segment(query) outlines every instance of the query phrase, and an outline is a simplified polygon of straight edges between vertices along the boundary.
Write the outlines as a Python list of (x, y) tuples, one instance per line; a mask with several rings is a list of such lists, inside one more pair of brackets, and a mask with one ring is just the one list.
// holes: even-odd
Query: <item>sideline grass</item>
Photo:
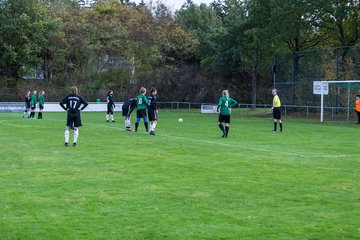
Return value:
[[(358, 138), (360, 129), (357, 125), (328, 123), (323, 124), (290, 120), (284, 124), (285, 132), (273, 134), (271, 120), (258, 118), (233, 118), (229, 139), (221, 139), (216, 122), (218, 116), (176, 112), (161, 112), (155, 137), (145, 134), (142, 123), (137, 134), (123, 131), (123, 119), (117, 115), (117, 123), (105, 123), (103, 113), (83, 113), (83, 122), (77, 147), (63, 147), (63, 137), (65, 113), (45, 113), (43, 120), (29, 120), (20, 118), (18, 113), (0, 113), (0, 178), (0, 239), (360, 239), (360, 152)], [(177, 117), (183, 117), (184, 123), (177, 123)]]

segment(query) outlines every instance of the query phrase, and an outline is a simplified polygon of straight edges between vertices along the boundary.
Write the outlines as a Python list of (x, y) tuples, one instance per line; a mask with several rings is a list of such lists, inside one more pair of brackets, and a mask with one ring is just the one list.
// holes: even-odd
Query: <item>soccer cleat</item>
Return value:
[(225, 138), (229, 137), (228, 136), (228, 132), (225, 132)]
[(226, 134), (226, 132), (224, 130), (223, 133), (221, 137), (224, 138)]
[(126, 131), (131, 132), (132, 131), (131, 128), (126, 128)]
[(111, 121), (114, 122), (115, 122), (115, 120)]
[(271, 131), (274, 133), (276, 133), (276, 130)]
[(155, 135), (154, 131), (150, 131), (150, 135)]
[(66, 141), (64, 145), (66, 147), (68, 147), (68, 143)]
[(77, 143), (73, 143), (72, 146), (75, 147), (77, 146)]
[(109, 122), (109, 120), (106, 120), (106, 122)]

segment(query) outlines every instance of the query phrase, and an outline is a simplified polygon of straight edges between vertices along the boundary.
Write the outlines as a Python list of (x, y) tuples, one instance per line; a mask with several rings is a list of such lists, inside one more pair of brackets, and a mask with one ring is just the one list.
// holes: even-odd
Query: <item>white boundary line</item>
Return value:
[(292, 153), (279, 151), (272, 150), (261, 148), (254, 147), (250, 146), (245, 146), (233, 144), (218, 142), (211, 141), (207, 140), (196, 139), (183, 137), (177, 136), (168, 135), (164, 135), (162, 136), (170, 137), (182, 140), (187, 140), (196, 142), (200, 142), (205, 143), (217, 145), (228, 146), (240, 148), (249, 150), (253, 150), (257, 151), (273, 153), (285, 155), (300, 157), (306, 157), (305, 155), (301, 154)]
[[(216, 142), (207, 140), (197, 139), (185, 137), (177, 136), (166, 134), (162, 134), (159, 136), (169, 137), (185, 141), (201, 142), (204, 143), (216, 145), (227, 146), (249, 150), (252, 150), (261, 152), (272, 153), (291, 156), (303, 158), (331, 158), (354, 157), (360, 157), (360, 154), (349, 154), (329, 155), (317, 155), (309, 156), (304, 154), (287, 152), (281, 151), (277, 151), (272, 149), (268, 149), (250, 146), (246, 146), (228, 143), (220, 142)], [(126, 131), (126, 129), (120, 127), (108, 126), (101, 125), (99, 124), (86, 122), (85, 124), (93, 126), (104, 129), (114, 129), (124, 131)], [(20, 126), (17, 124), (6, 123), (7, 120), (0, 120), (0, 124), (4, 125), (13, 126)], [(56, 119), (51, 119), (47, 118), (46, 121), (63, 122), (67, 122), (62, 120)], [(149, 134), (144, 132), (138, 132), (141, 134)], [(23, 119), (26, 121), (31, 121), (33, 120)], [(43, 121), (42, 119), (38, 121)], [(41, 128), (40, 126), (37, 127)]]

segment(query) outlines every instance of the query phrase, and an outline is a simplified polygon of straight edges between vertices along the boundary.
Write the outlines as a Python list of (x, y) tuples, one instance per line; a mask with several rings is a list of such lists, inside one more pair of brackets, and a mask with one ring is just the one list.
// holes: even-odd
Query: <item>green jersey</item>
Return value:
[(39, 96), (38, 102), (39, 100), (39, 105), (44, 105), (44, 96), (45, 95), (41, 94)]
[(231, 113), (230, 107), (231, 108), (237, 105), (238, 103), (238, 102), (231, 98), (227, 98), (224, 96), (222, 96), (219, 100), (218, 106), (217, 108), (218, 112), (220, 109), (220, 114), (225, 115), (230, 115)]
[(33, 94), (31, 96), (31, 105), (36, 105), (37, 101), (36, 100), (36, 96), (37, 95)]
[(146, 109), (146, 106), (148, 102), (147, 97), (143, 94), (141, 94), (137, 96), (137, 109), (139, 110)]

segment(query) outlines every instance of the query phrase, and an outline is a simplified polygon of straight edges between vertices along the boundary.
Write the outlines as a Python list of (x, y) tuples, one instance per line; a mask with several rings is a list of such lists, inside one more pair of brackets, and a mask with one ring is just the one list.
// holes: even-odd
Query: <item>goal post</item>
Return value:
[(320, 81), (320, 89), (321, 101), (320, 118), (320, 122), (323, 122), (324, 120), (324, 95), (326, 95), (330, 87), (330, 85), (335, 84), (339, 84), (337, 85), (343, 84), (347, 84), (347, 120), (349, 120), (350, 110), (350, 105), (351, 91), (350, 93), (351, 85), (355, 83), (356, 83), (360, 84), (360, 80), (344, 80), (340, 81)]

